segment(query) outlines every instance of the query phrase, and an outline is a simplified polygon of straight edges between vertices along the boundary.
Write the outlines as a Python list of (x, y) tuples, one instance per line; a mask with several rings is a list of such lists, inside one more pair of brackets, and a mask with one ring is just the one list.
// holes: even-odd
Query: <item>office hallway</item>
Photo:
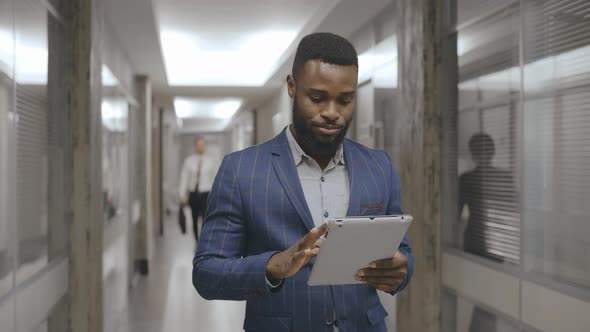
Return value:
[[(590, 0), (0, 0), (0, 332), (243, 332), (246, 302), (205, 301), (192, 286), (192, 267), (195, 245), (190, 222), (184, 236), (179, 230), (176, 212), (182, 201), (202, 211), (207, 193), (211, 194), (211, 225), (217, 225), (205, 254), (227, 257), (199, 269), (199, 287), (213, 285), (212, 298), (226, 298), (238, 289), (245, 294), (261, 293), (248, 312), (248, 330), (284, 332), (325, 331), (338, 324), (341, 332), (367, 332), (384, 321), (388, 332), (590, 332), (590, 45)], [(380, 307), (371, 287), (345, 285), (322, 289), (307, 287), (300, 275), (270, 270), (290, 284), (269, 295), (264, 279), (267, 257), (296, 243), (310, 227), (341, 216), (360, 217), (401, 212), (414, 216), (407, 235), (413, 264), (405, 273), (403, 258), (382, 282), (392, 287), (404, 276), (407, 286), (396, 297), (379, 290)], [(355, 242), (377, 242), (359, 234)], [(285, 142), (284, 131), (295, 135)]]
[[(175, 218), (169, 218), (165, 223), (165, 232), (163, 237), (159, 237), (156, 243), (154, 260), (150, 267), (150, 276), (139, 278), (129, 295), (129, 302), (126, 311), (110, 321), (105, 322), (105, 331), (114, 332), (132, 332), (209, 331), (223, 332), (230, 331), (242, 331), (245, 302), (217, 301), (206, 301), (199, 296), (192, 285), (191, 276), (194, 242), (192, 234), (188, 233), (183, 236), (175, 223)], [(105, 308), (109, 306), (106, 302)]]

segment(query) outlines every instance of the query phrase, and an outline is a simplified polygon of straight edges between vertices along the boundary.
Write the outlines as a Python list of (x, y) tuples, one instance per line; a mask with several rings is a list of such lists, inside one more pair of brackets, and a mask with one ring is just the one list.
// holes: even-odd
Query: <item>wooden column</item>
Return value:
[(152, 102), (151, 83), (148, 77), (144, 76), (135, 76), (135, 91), (138, 102), (139, 122), (138, 126), (142, 134), (144, 141), (139, 144), (142, 149), (142, 157), (141, 162), (146, 165), (145, 171), (138, 176), (141, 199), (140, 219), (137, 226), (137, 235), (135, 260), (141, 274), (147, 275), (149, 271), (149, 265), (154, 237), (153, 234), (153, 202), (154, 200), (152, 192), (153, 175), (152, 158)]
[[(103, 332), (102, 263), (103, 214), (101, 146), (101, 118), (100, 114), (101, 86), (100, 35), (101, 15), (99, 1), (87, 0), (51, 0), (63, 18), (63, 24), (49, 22), (50, 46), (49, 97), (50, 113), (61, 113), (64, 118), (64, 180), (65, 217), (67, 224), (67, 248), (69, 267), (67, 298), (55, 310), (49, 318), (48, 326), (50, 331), (95, 332)], [(59, 253), (61, 233), (52, 223), (50, 242), (50, 252)]]
[(397, 315), (399, 332), (411, 331), (432, 332), (440, 330), (441, 310), (440, 304), (441, 292), (441, 149), (442, 125), (441, 118), (449, 94), (456, 90), (456, 83), (448, 73), (447, 54), (443, 51), (448, 45), (448, 30), (446, 26), (449, 0), (396, 0), (398, 55), (399, 112), (396, 116), (395, 137), (397, 151), (394, 157), (400, 174), (403, 193), (403, 208), (405, 212), (414, 215), (415, 220), (409, 231), (409, 235), (415, 258), (415, 268), (413, 278), (407, 290), (399, 294)]
[(73, 221), (70, 228), (70, 330), (75, 332), (90, 331), (102, 332), (103, 328), (102, 273), (103, 211), (102, 186), (101, 121), (100, 109), (101, 93), (101, 65), (99, 57), (100, 51), (98, 41), (100, 37), (98, 29), (100, 25), (95, 0), (73, 0), (68, 2), (69, 11), (67, 15), (70, 20), (67, 28), (72, 45), (72, 80), (70, 101), (72, 113), (73, 165)]

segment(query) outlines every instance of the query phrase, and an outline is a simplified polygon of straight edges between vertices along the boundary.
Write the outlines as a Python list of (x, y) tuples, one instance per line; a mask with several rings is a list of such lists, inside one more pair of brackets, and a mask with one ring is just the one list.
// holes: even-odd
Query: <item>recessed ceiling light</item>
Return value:
[(102, 85), (105, 86), (117, 86), (119, 83), (118, 79), (115, 76), (112, 72), (107, 66), (103, 64), (101, 73), (102, 79)]
[(124, 98), (106, 98), (102, 100), (101, 107), (101, 116), (102, 124), (107, 128), (112, 131), (125, 131), (127, 127), (128, 105)]
[(161, 34), (161, 40), (168, 79), (170, 85), (198, 86), (263, 86), (272, 74), (279, 59), (296, 37), (296, 32), (276, 30), (253, 33), (247, 35), (234, 45), (223, 49), (213, 46), (206, 40), (196, 35), (180, 31), (164, 30)]
[(127, 104), (124, 99), (118, 98), (104, 98), (101, 103), (101, 115), (103, 119), (119, 119), (127, 117)]
[(207, 98), (184, 98), (178, 97), (174, 99), (174, 106), (177, 117), (182, 119), (191, 118), (202, 118), (225, 119), (230, 119), (238, 111), (242, 104), (242, 100), (235, 98), (223, 98), (219, 99)]

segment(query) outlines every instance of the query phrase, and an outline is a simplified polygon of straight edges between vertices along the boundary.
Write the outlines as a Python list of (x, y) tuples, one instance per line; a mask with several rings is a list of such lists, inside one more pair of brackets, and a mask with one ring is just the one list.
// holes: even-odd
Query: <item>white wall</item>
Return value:
[(163, 115), (162, 134), (162, 156), (163, 178), (162, 191), (164, 206), (164, 210), (175, 211), (178, 207), (179, 199), (178, 195), (179, 177), (182, 160), (180, 159), (181, 151), (179, 136), (178, 134), (180, 129), (178, 119), (173, 110), (166, 110)]
[(254, 119), (255, 113), (251, 111), (243, 111), (236, 115), (228, 127), (226, 131), (231, 138), (230, 143), (230, 151), (237, 151), (242, 150), (256, 143), (254, 135)]
[(133, 97), (133, 77), (135, 70), (133, 65), (126, 53), (123, 51), (118, 38), (107, 17), (104, 17), (102, 40), (102, 48), (101, 57), (103, 62), (118, 80), (119, 89), (128, 97)]
[(257, 110), (256, 115), (256, 143), (259, 144), (271, 139), (279, 133), (286, 126), (292, 122), (292, 99), (289, 97), (286, 82), (285, 85)]
[[(10, 202), (9, 198), (14, 190), (13, 182), (10, 179), (10, 165), (14, 162), (15, 158), (10, 158), (13, 154), (14, 144), (9, 144), (9, 140), (13, 137), (12, 131), (13, 123), (10, 118), (13, 118), (13, 103), (12, 98), (13, 86), (4, 82), (4, 74), (0, 69), (0, 297), (8, 293), (13, 286), (13, 258), (15, 255), (13, 248), (17, 247), (14, 242), (17, 226), (15, 222), (11, 222), (12, 218), (9, 208)], [(0, 330), (8, 329), (7, 325), (0, 323)], [(0, 311), (0, 321), (2, 321), (2, 315)]]

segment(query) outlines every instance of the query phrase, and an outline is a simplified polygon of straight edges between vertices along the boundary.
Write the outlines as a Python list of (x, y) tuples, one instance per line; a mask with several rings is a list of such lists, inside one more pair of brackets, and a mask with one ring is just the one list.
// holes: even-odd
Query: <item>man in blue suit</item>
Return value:
[(383, 151), (371, 149), (345, 138), (353, 115), (358, 79), (358, 62), (356, 50), (345, 38), (329, 33), (317, 33), (304, 37), (298, 46), (291, 75), (287, 78), (289, 95), (293, 100), (293, 123), (271, 141), (225, 156), (209, 196), (209, 208), (193, 263), (193, 284), (203, 298), (247, 301), (244, 329), (248, 331), (386, 331), (385, 318), (387, 314), (378, 297), (377, 290), (394, 294), (406, 287), (412, 275), (414, 263), (406, 236), (399, 248), (392, 248), (392, 258), (367, 263), (367, 267), (357, 272), (357, 278), (364, 284), (308, 287), (306, 283), (320, 244), (319, 238), (327, 231), (325, 222), (331, 217), (385, 214), (401, 214), (401, 196), (399, 179), (390, 157)]

